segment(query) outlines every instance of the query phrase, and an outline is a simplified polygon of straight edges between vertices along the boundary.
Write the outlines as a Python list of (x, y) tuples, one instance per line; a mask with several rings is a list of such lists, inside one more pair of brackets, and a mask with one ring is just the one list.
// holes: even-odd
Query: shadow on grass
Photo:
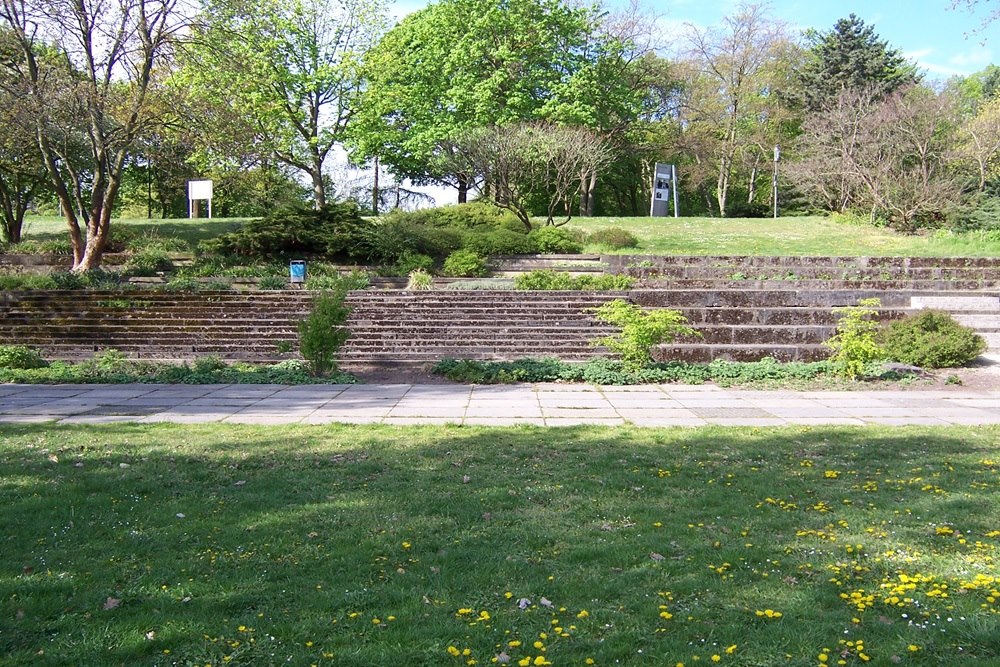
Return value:
[[(960, 584), (997, 571), (993, 559), (1000, 540), (1000, 459), (996, 429), (830, 428), (654, 430), (589, 428), (193, 427), (120, 424), (106, 427), (4, 426), (0, 457), (4, 570), (0, 582), (0, 652), (18, 664), (224, 664), (306, 664), (328, 660), (355, 665), (488, 663), (503, 649), (516, 660), (539, 655), (538, 640), (554, 664), (581, 664), (589, 656), (601, 664), (666, 664), (719, 655), (731, 664), (748, 665), (811, 664), (822, 649), (852, 654), (843, 641), (859, 639), (880, 662), (895, 657), (929, 665), (1000, 659), (1000, 622), (986, 590)], [(929, 576), (906, 593), (902, 608), (882, 599), (901, 574)], [(855, 591), (875, 596), (863, 610), (848, 602)], [(459, 660), (446, 653), (449, 645), (471, 651)], [(766, 609), (781, 611), (780, 620), (756, 615)]]

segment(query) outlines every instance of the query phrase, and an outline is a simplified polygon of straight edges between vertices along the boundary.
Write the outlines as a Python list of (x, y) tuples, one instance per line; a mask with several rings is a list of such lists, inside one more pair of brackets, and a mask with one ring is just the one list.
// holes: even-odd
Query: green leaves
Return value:
[(621, 357), (623, 364), (628, 368), (637, 369), (652, 363), (652, 349), (655, 345), (672, 342), (681, 336), (700, 336), (698, 332), (687, 326), (687, 319), (678, 311), (670, 309), (662, 309), (646, 311), (619, 298), (597, 308), (595, 312), (599, 320), (621, 327), (620, 333), (594, 340), (594, 345), (603, 345)]
[(862, 375), (869, 364), (885, 357), (885, 352), (877, 341), (879, 323), (876, 319), (881, 302), (877, 297), (858, 300), (858, 305), (832, 309), (834, 313), (840, 316), (836, 334), (823, 344), (833, 350), (831, 360), (841, 375), (853, 380)]

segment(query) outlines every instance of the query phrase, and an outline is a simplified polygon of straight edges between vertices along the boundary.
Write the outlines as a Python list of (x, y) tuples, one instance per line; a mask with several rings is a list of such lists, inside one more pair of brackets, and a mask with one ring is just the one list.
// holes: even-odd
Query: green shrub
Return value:
[(966, 365), (986, 350), (986, 341), (971, 329), (960, 324), (948, 313), (935, 310), (924, 310), (919, 313), (891, 323), (880, 332), (879, 340), (888, 358), (900, 362), (926, 368), (944, 368)]
[(49, 278), (54, 282), (55, 289), (64, 290), (72, 290), (81, 289), (86, 286), (86, 281), (78, 274), (67, 271), (57, 271), (49, 274)]
[(314, 376), (323, 376), (336, 370), (335, 357), (340, 348), (351, 334), (345, 326), (350, 310), (344, 303), (345, 291), (341, 290), (323, 292), (314, 299), (311, 312), (298, 326), (300, 353), (309, 363)]
[(56, 289), (56, 282), (48, 275), (18, 274), (0, 274), (0, 290), (12, 291), (15, 290), (36, 290)]
[(421, 271), (428, 274), (434, 266), (434, 259), (427, 255), (411, 252), (406, 252), (400, 257), (395, 266), (393, 273), (400, 275), (409, 275), (415, 271)]
[(25, 370), (23, 369), (31, 369), (44, 368), (49, 365), (47, 361), (43, 359), (39, 352), (32, 348), (22, 345), (0, 345), (0, 368)]
[(258, 220), (244, 224), (240, 229), (203, 242), (199, 246), (201, 251), (211, 254), (233, 255), (261, 259), (283, 258), (291, 254), (300, 255), (304, 253), (352, 257), (361, 242), (363, 233), (369, 225), (363, 221), (355, 204), (348, 202), (330, 204), (318, 210), (305, 208), (279, 209)]
[(288, 284), (288, 279), (283, 276), (268, 275), (258, 279), (257, 284), (257, 288), (261, 290), (282, 290), (286, 288)]
[(172, 261), (166, 251), (154, 246), (150, 246), (141, 249), (135, 252), (130, 255), (126, 264), (126, 271), (132, 275), (139, 276), (152, 276), (160, 272), (170, 271), (173, 267)]
[(595, 345), (602, 345), (620, 356), (623, 363), (627, 368), (633, 369), (645, 366), (652, 362), (652, 347), (662, 343), (669, 343), (682, 336), (701, 336), (698, 332), (686, 325), (687, 319), (678, 311), (670, 309), (644, 310), (640, 307), (617, 298), (595, 309), (596, 317), (602, 321), (620, 327), (619, 333), (597, 339), (591, 342)]
[(228, 364), (217, 355), (208, 355), (206, 356), (197, 358), (192, 365), (192, 370), (196, 373), (213, 373), (227, 368)]
[(483, 233), (471, 233), (467, 239), (463, 247), (473, 251), (482, 256), (531, 254), (538, 252), (538, 248), (529, 236), (525, 234), (522, 226), (521, 232), (502, 228)]
[(167, 282), (164, 286), (165, 291), (180, 292), (191, 292), (196, 291), (200, 288), (200, 284), (196, 279), (188, 277), (174, 277)]
[(426, 271), (422, 269), (415, 269), (408, 274), (408, 282), (406, 288), (409, 291), (420, 291), (432, 289), (433, 283), (433, 277)]
[(591, 243), (613, 249), (635, 248), (639, 246), (639, 239), (626, 229), (619, 227), (611, 227), (596, 230), (588, 237), (588, 241)]
[(887, 356), (877, 341), (878, 326), (877, 316), (881, 301), (877, 298), (860, 299), (858, 305), (832, 309), (835, 315), (840, 315), (836, 334), (823, 344), (833, 351), (830, 359), (839, 374), (853, 380), (864, 374), (870, 364)]
[(448, 290), (510, 290), (514, 289), (513, 280), (505, 278), (489, 278), (485, 279), (474, 279), (453, 281), (443, 286), (443, 289)]
[(342, 291), (345, 293), (350, 291), (367, 289), (371, 283), (370, 275), (362, 271), (353, 271), (345, 275), (331, 275), (315, 276), (307, 278), (305, 285), (306, 289), (315, 291), (324, 290)]
[(537, 291), (556, 290), (615, 291), (624, 291), (632, 288), (635, 283), (635, 278), (629, 276), (614, 274), (601, 274), (597, 275), (587, 274), (575, 276), (565, 272), (548, 269), (542, 269), (518, 275), (514, 279), (514, 287), (518, 290), (533, 290)]
[(385, 216), (385, 220), (403, 221), (410, 224), (432, 227), (448, 227), (470, 229), (485, 227), (501, 227), (513, 224), (523, 226), (513, 214), (488, 202), (472, 202), (465, 204), (449, 205), (412, 211), (395, 210)]
[(582, 244), (574, 238), (570, 231), (561, 227), (545, 226), (531, 231), (528, 236), (540, 253), (572, 254), (581, 252)]
[(447, 276), (456, 277), (483, 277), (489, 274), (489, 270), (485, 260), (481, 256), (470, 250), (460, 249), (450, 254), (446, 259), (442, 268), (442, 273)]
[(674, 382), (697, 385), (711, 380), (722, 386), (738, 384), (758, 385), (819, 378), (831, 374), (831, 365), (826, 361), (807, 363), (798, 362), (781, 363), (769, 358), (754, 362), (736, 362), (717, 360), (707, 364), (694, 364), (677, 361), (649, 365), (637, 368), (626, 366), (623, 362), (599, 357), (584, 363), (571, 363), (553, 359), (525, 359), (503, 362), (444, 359), (433, 367), (432, 372), (454, 381), (475, 384), (488, 384), (522, 382), (585, 382), (602, 385), (629, 385)]

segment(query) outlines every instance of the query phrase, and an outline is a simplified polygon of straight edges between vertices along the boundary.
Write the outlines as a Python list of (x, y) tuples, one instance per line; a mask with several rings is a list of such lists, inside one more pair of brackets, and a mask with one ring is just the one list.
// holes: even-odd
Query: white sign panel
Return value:
[(189, 218), (194, 218), (197, 210), (195, 202), (198, 200), (208, 200), (208, 218), (212, 217), (213, 180), (188, 181)]
[(211, 200), (213, 197), (213, 180), (200, 180), (196, 181), (188, 181), (189, 195), (189, 199), (194, 200)]

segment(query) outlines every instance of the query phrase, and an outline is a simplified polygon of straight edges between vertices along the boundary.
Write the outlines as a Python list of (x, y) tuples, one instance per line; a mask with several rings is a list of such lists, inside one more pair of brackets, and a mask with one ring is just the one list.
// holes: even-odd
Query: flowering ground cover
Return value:
[(435, 427), (258, 427), (115, 424), (98, 428), (0, 425), (0, 665), (668, 665), (931, 665), (1000, 664), (1000, 431), (996, 428), (572, 429)]

